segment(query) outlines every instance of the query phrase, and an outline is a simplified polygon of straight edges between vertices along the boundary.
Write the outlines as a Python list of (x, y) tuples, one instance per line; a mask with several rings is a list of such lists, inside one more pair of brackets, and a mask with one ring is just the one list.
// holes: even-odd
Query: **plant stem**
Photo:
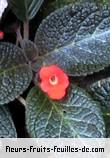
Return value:
[(26, 106), (26, 102), (24, 98), (20, 96), (16, 99), (23, 105), (24, 105), (25, 108)]
[(16, 32), (17, 36), (17, 40), (20, 44), (21, 47), (23, 51), (24, 56), (28, 64), (29, 64), (29, 61), (25, 52), (24, 47), (24, 43), (23, 39), (21, 35), (20, 28), (18, 28)]
[(16, 32), (17, 36), (17, 41), (21, 42), (20, 43), (20, 46), (23, 47), (23, 43), (22, 42), (23, 40), (21, 35), (20, 28), (18, 28)]
[(24, 39), (27, 39), (28, 41), (29, 37), (29, 20), (27, 18), (26, 21), (24, 23)]

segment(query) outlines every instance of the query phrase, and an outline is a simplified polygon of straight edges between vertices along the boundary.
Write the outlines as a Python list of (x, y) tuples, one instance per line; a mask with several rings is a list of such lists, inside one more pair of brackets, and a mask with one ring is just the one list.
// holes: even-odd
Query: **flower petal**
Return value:
[(51, 86), (48, 81), (44, 81), (40, 83), (40, 88), (43, 90), (41, 91), (47, 92), (51, 87)]
[(44, 67), (42, 67), (39, 72), (39, 76), (41, 80), (48, 79), (52, 74), (53, 73), (53, 69), (50, 68), (52, 67), (46, 66)]
[(1, 41), (4, 37), (4, 32), (2, 31), (0, 31), (0, 39)]
[(60, 100), (61, 99), (65, 96), (66, 92), (67, 91), (63, 89), (63, 90), (60, 89), (59, 91), (56, 87), (56, 89), (49, 89), (48, 93), (47, 91), (49, 97), (52, 99), (56, 100)]
[(67, 88), (69, 84), (69, 79), (67, 75), (62, 69), (55, 65), (51, 65), (50, 67), (49, 65), (49, 70), (51, 67), (51, 76), (52, 74), (58, 77), (58, 83), (63, 85), (64, 88)]
[(69, 80), (68, 76), (65, 75), (67, 74), (62, 74), (62, 76), (59, 76), (58, 80), (59, 78), (59, 86), (60, 84), (65, 88), (67, 88), (69, 85)]
[[(46, 66), (41, 68), (39, 74), (39, 76), (41, 80), (40, 87), (42, 90), (43, 91), (48, 94), (48, 95), (51, 99), (55, 99), (57, 100), (61, 99), (65, 96), (66, 92), (66, 89), (69, 85), (69, 79), (65, 72), (60, 68), (56, 65), (49, 65), (51, 66)], [(56, 84), (52, 84), (50, 81), (51, 78), (55, 76), (56, 78), (57, 76), (58, 82)]]

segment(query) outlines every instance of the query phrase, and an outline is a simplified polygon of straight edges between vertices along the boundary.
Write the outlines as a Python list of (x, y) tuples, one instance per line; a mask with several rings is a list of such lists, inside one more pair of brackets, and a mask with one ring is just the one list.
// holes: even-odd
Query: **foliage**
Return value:
[(29, 19), (35, 18), (34, 17), (38, 11), (44, 0), (36, 0), (38, 1), (34, 0), (18, 0), (20, 1), (16, 0), (8, 0), (10, 6), (12, 10), (15, 14), (20, 20), (24, 21), (28, 18)]
[[(25, 106), (25, 111), (26, 117), (25, 119), (27, 131), (30, 137), (62, 138), (64, 137), (69, 138), (77, 138), (81, 137), (86, 138), (94, 138), (110, 137), (110, 129), (109, 125), (110, 119), (109, 112), (110, 114), (110, 78), (103, 76), (102, 78), (98, 78), (97, 81), (89, 82), (84, 87), (82, 82), (88, 77), (90, 81), (98, 73), (100, 77), (101, 72), (106, 70), (110, 65), (110, 8), (109, 4), (102, 4), (98, 1), (87, 2), (83, 0), (77, 3), (71, 3), (71, 0), (67, 0), (53, 1), (47, 4), (47, 8), (42, 10), (43, 14), (49, 14), (42, 22), (37, 30), (33, 41), (30, 40), (29, 35), (29, 21), (37, 17), (37, 13), (44, 1), (34, 0), (8, 0), (9, 7), (20, 21), (20, 26), (14, 29), (16, 36), (16, 43), (12, 44), (8, 42), (0, 42), (0, 121), (0, 137), (17, 137), (16, 130), (12, 120), (11, 113), (8, 108), (9, 103), (17, 99)], [(42, 67), (47, 67), (52, 65), (57, 65), (68, 78), (70, 83), (68, 89), (63, 82), (59, 84), (60, 89), (63, 84), (67, 88), (65, 96), (57, 101), (51, 99), (47, 93), (49, 84), (51, 84), (53, 91), (57, 93), (56, 83), (57, 80), (54, 71), (52, 73), (54, 74), (53, 78), (49, 78), (47, 74), (51, 74), (51, 71), (44, 74), (45, 78), (43, 82), (47, 81), (44, 88), (40, 88), (40, 84), (39, 73)], [(23, 97), (27, 89), (27, 98)], [(22, 25), (23, 22), (23, 30), (20, 30)], [(58, 71), (58, 75), (60, 75), (60, 71)], [(22, 31), (24, 35), (21, 35)], [(40, 90), (44, 89), (44, 92)]]
[(56, 138), (71, 138), (73, 137), (78, 138), (83, 137), (87, 138), (96, 137), (94, 138), (104, 137), (105, 135), (104, 123), (101, 114), (100, 109), (98, 103), (97, 103), (90, 98), (83, 90), (78, 88), (71, 85), (71, 87), (68, 93), (68, 95), (64, 101), (58, 102), (53, 101), (48, 98), (41, 92), (39, 90), (37, 87), (32, 88), (27, 98), (26, 120), (27, 128), (32, 137), (42, 137), (51, 138), (49, 137)]
[(0, 138), (16, 138), (17, 136), (16, 130), (12, 119), (11, 115), (7, 106), (5, 105), (1, 107), (0, 108)]

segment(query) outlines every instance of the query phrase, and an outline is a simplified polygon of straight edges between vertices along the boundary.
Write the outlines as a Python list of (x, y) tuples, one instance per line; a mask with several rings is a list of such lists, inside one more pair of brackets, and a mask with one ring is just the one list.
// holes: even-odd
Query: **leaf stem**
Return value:
[(24, 105), (25, 108), (26, 106), (26, 102), (24, 98), (20, 96), (16, 99), (23, 105)]
[(29, 22), (28, 17), (24, 22), (24, 26), (23, 24), (24, 30), (24, 39), (27, 39), (28, 41), (29, 37)]
[(21, 42), (20, 43), (20, 46), (23, 47), (23, 41), (22, 43), (23, 40), (21, 34), (20, 29), (19, 27), (16, 31), (17, 37), (17, 41)]
[(20, 28), (18, 28), (16, 32), (17, 36), (17, 39), (20, 43), (20, 45), (23, 50), (23, 54), (28, 64), (30, 65), (30, 63), (25, 52), (24, 47), (24, 41), (21, 35)]

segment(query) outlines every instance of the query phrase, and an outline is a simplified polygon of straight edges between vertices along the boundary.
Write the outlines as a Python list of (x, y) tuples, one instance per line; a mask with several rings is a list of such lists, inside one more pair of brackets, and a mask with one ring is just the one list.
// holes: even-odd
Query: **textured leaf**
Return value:
[(87, 2), (92, 3), (96, 2), (94, 3), (100, 3), (98, 4), (102, 3), (103, 4), (109, 2), (109, 0), (51, 0), (53, 1), (48, 1), (50, 2), (46, 3), (46, 6), (44, 10), (43, 11), (44, 17), (48, 15), (52, 12), (55, 11), (55, 10), (65, 6), (66, 5), (70, 4), (71, 2), (73, 4), (77, 2), (83, 3)]
[(90, 89), (90, 93), (91, 91), (93, 95), (95, 100), (100, 102), (102, 106), (104, 118), (105, 123), (106, 127), (106, 136), (109, 137), (110, 137), (110, 78), (105, 78), (107, 79), (103, 79), (94, 83), (91, 85), (89, 91)]
[(110, 138), (110, 112), (107, 112), (107, 109), (106, 112), (104, 112), (103, 116), (104, 114), (104, 119), (106, 130), (106, 138)]
[(8, 0), (10, 6), (15, 14), (19, 19), (23, 21), (27, 19), (26, 18), (32, 19), (36, 14), (41, 6), (44, 0)]
[(21, 94), (29, 85), (31, 81), (32, 77), (32, 72), (29, 66), (28, 64), (27, 66), (26, 60), (21, 49), (14, 45), (9, 43), (0, 43), (0, 104), (4, 104), (9, 102), (13, 100)]
[(32, 41), (24, 39), (22, 42), (22, 46), (26, 55), (28, 59), (28, 60), (32, 61), (36, 60), (38, 55), (38, 51), (36, 46)]
[(96, 100), (100, 101), (102, 105), (103, 105), (108, 108), (110, 112), (110, 78), (105, 78), (107, 79), (103, 79), (94, 83), (90, 86), (90, 89), (94, 96)]
[(65, 6), (66, 5), (67, 5), (71, 3), (74, 3), (79, 0), (53, 0), (49, 2), (46, 4), (45, 10), (43, 10), (43, 13), (44, 17), (45, 17), (51, 13), (51, 12), (55, 11), (55, 10)]
[(36, 34), (35, 41), (39, 51), (39, 53), (43, 54), (48, 53), (48, 54), (45, 58), (44, 64), (48, 65), (52, 64), (56, 64), (60, 66), (62, 68), (69, 74), (75, 76), (85, 75), (100, 71), (106, 67), (110, 64), (110, 9), (108, 5), (102, 6), (103, 5), (96, 6), (95, 4), (91, 3), (86, 3), (84, 4), (80, 4), (70, 5), (56, 11), (49, 16), (43, 21), (38, 30)]
[(53, 138), (60, 137), (97, 137), (95, 138), (104, 137), (105, 135), (105, 129), (103, 120), (100, 109), (95, 101), (94, 101), (82, 90), (76, 87), (72, 86), (69, 90), (68, 96), (63, 101), (57, 102), (51, 100), (46, 96), (36, 87), (33, 88), (30, 92), (27, 98), (26, 120), (27, 128), (27, 129), (29, 133), (32, 137), (41, 137), (46, 138), (55, 137)]
[(2, 106), (4, 107), (0, 107), (0, 138), (13, 138), (17, 137), (17, 134), (12, 120), (11, 115), (7, 107), (8, 106)]

